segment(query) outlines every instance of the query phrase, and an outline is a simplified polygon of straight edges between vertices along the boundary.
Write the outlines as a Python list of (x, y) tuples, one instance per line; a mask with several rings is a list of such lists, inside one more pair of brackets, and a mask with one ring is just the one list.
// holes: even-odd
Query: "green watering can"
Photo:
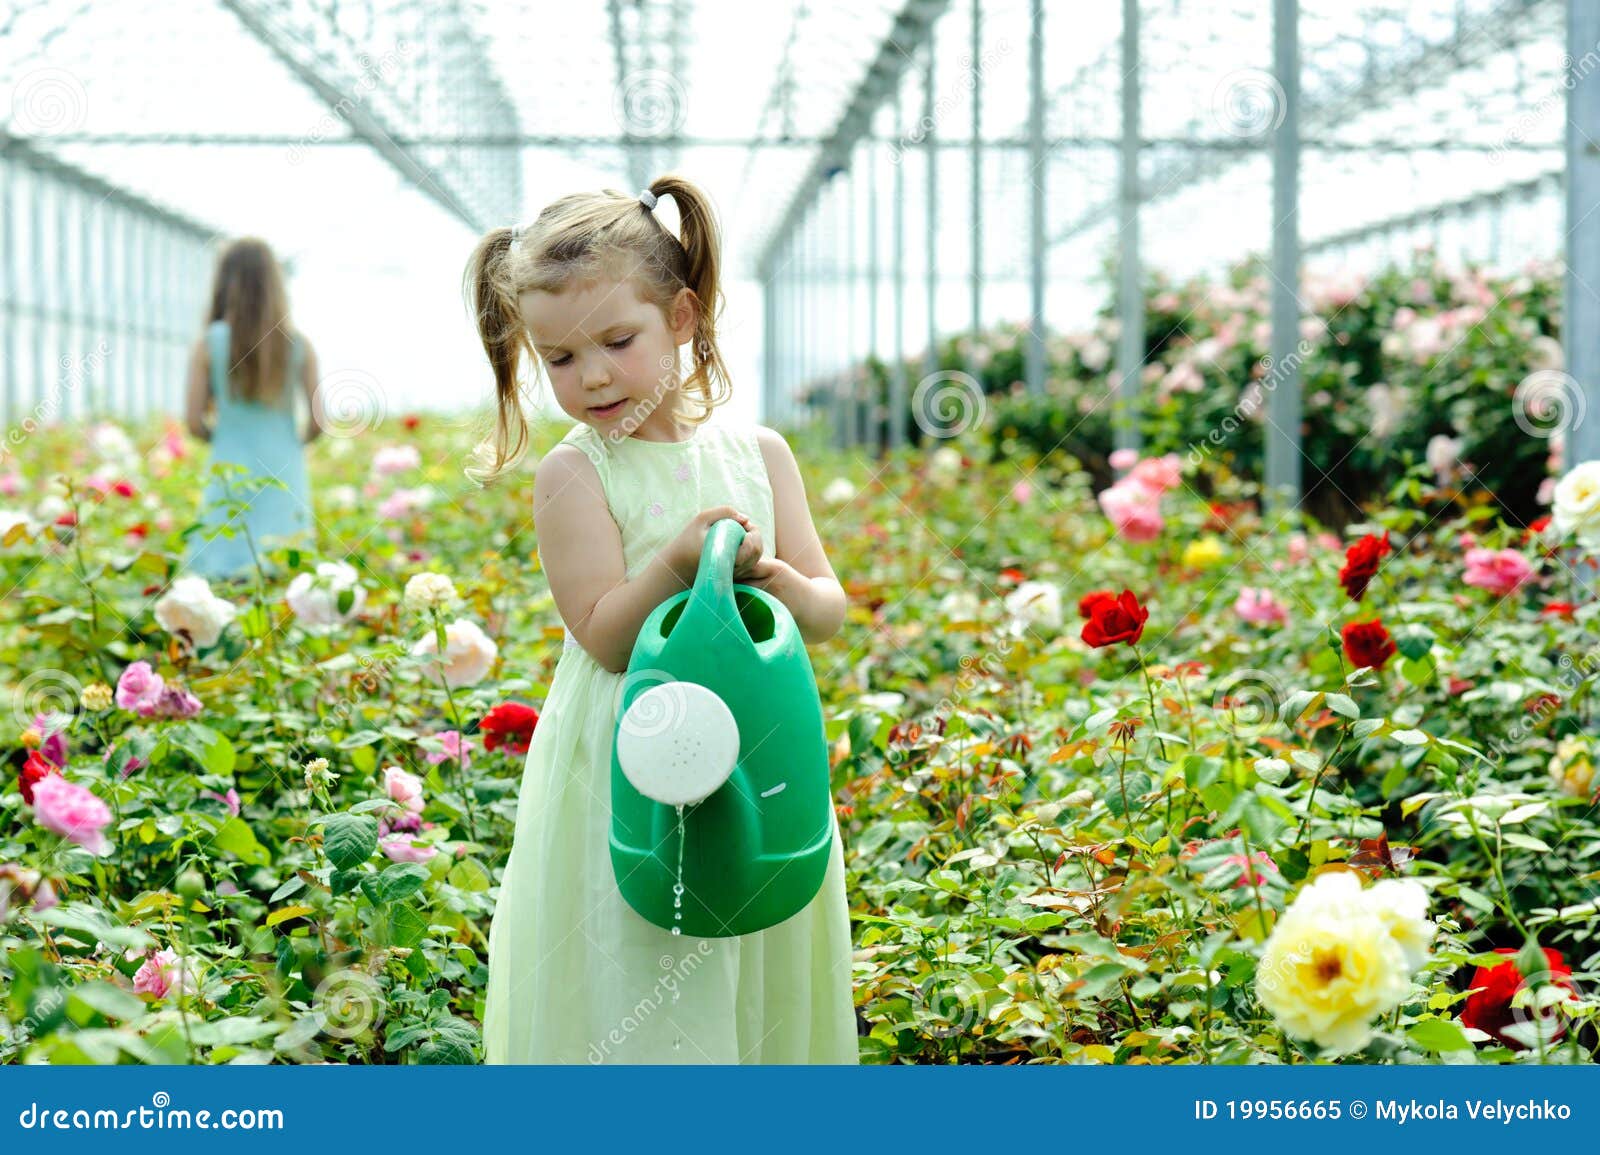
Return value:
[(745, 935), (778, 924), (802, 910), (820, 890), (832, 848), (833, 818), (826, 739), (815, 677), (797, 625), (782, 603), (762, 590), (733, 583), (731, 573), (746, 530), (736, 519), (721, 519), (707, 531), (694, 587), (666, 599), (642, 625), (625, 677), (612, 754), (610, 852), (617, 885), (628, 904), (648, 922), (700, 938)]

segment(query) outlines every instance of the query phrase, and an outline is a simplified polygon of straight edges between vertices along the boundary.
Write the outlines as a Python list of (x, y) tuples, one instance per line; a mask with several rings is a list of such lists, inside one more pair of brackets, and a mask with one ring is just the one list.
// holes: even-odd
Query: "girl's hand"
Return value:
[[(732, 506), (723, 505), (703, 510), (690, 519), (678, 536), (664, 548), (665, 559), (673, 573), (686, 588), (692, 584), (697, 573), (704, 546), (704, 541), (711, 525), (720, 520), (731, 518), (738, 521), (746, 529), (747, 539), (754, 526), (750, 519)], [(745, 557), (745, 551), (742, 545), (738, 556)]]
[(763, 544), (759, 529), (752, 524), (748, 526), (746, 534), (737, 553), (733, 570), (734, 580), (742, 580), (761, 559)]
[(742, 584), (757, 587), (778, 597), (780, 588), (787, 586), (791, 577), (800, 577), (799, 573), (791, 565), (774, 557), (759, 558), (742, 576), (738, 576), (737, 580)]

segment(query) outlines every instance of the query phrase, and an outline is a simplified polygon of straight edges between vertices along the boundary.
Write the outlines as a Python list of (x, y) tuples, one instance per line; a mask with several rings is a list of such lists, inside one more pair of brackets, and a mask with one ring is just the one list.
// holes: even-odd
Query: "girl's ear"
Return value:
[(700, 304), (693, 291), (686, 287), (678, 291), (669, 310), (670, 326), (675, 345), (681, 345), (689, 341), (693, 337), (698, 321)]

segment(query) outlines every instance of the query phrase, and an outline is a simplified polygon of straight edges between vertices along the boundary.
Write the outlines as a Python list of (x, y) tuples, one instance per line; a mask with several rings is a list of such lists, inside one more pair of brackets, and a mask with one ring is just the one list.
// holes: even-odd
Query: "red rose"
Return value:
[(1396, 645), (1379, 618), (1368, 622), (1349, 622), (1341, 630), (1344, 653), (1354, 666), (1380, 669), (1396, 651)]
[(1091, 616), (1084, 626), (1081, 635), (1084, 641), (1093, 647), (1099, 648), (1121, 643), (1134, 644), (1138, 642), (1149, 613), (1132, 592), (1125, 589), (1118, 597), (1095, 603), (1091, 608)]
[(1100, 605), (1116, 604), (1117, 596), (1109, 590), (1097, 590), (1089, 593), (1079, 600), (1077, 608), (1081, 618), (1087, 620), (1091, 618), (1096, 607)]
[(1375, 535), (1366, 535), (1347, 550), (1345, 563), (1339, 572), (1338, 578), (1341, 585), (1353, 600), (1359, 601), (1378, 568), (1381, 557), (1390, 552), (1387, 531), (1381, 538)]
[(485, 716), (480, 725), (485, 751), (493, 751), (503, 745), (509, 753), (524, 754), (528, 752), (533, 734), (539, 719), (538, 710), (523, 703), (511, 701), (498, 704)]
[(119, 480), (113, 484), (112, 490), (123, 498), (133, 498), (138, 494), (131, 482), (124, 480)]
[(1546, 616), (1559, 617), (1574, 621), (1574, 615), (1577, 607), (1574, 603), (1554, 601), (1546, 604), (1542, 609), (1540, 613)]
[(1009, 567), (1000, 571), (998, 575), (998, 581), (1003, 584), (1015, 584), (1019, 583), (1024, 579), (1024, 575), (1022, 571), (1013, 567)]
[(420, 425), (420, 419), (417, 415), (411, 414), (406, 414), (402, 420), (404, 428), (409, 431), (414, 430)]
[(48, 760), (37, 750), (33, 750), (28, 753), (28, 758), (19, 775), (19, 788), (25, 802), (31, 806), (34, 802), (34, 788), (37, 783), (47, 776), (58, 772), (58, 768)]
[[(1460, 1014), (1461, 1024), (1486, 1032), (1512, 1048), (1523, 1049), (1526, 1044), (1502, 1032), (1523, 1016), (1524, 1020), (1538, 1018), (1538, 1011), (1512, 1007), (1512, 999), (1525, 981), (1515, 961), (1516, 950), (1504, 946), (1495, 952), (1508, 956), (1506, 961), (1491, 967), (1480, 967), (1475, 970), (1470, 986), (1476, 990), (1467, 1000)], [(1547, 963), (1546, 981), (1572, 990), (1569, 967), (1560, 951), (1545, 947), (1543, 951)], [(1564, 1027), (1558, 1023), (1552, 1040), (1564, 1034)]]

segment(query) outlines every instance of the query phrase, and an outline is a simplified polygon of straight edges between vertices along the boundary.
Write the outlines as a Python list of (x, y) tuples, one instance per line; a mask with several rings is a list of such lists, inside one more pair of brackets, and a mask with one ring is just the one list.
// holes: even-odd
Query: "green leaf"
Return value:
[(236, 816), (230, 816), (218, 829), (212, 840), (212, 845), (252, 865), (266, 865), (270, 863), (271, 857), (267, 849), (259, 843), (251, 827)]
[[(1138, 807), (1140, 797), (1152, 788), (1152, 780), (1150, 775), (1142, 771), (1127, 773), (1125, 778), (1126, 809), (1131, 812)], [(1104, 800), (1108, 811), (1115, 817), (1121, 817), (1124, 813), (1124, 783), (1112, 776), (1104, 787)]]
[(330, 890), (333, 896), (339, 896), (354, 891), (364, 876), (360, 870), (336, 870), (331, 873), (330, 880)]
[(371, 729), (364, 729), (348, 736), (337, 743), (337, 749), (346, 750), (371, 745), (381, 741), (383, 736), (379, 731)]
[(1327, 693), (1326, 698), (1326, 705), (1336, 713), (1353, 720), (1360, 720), (1360, 711), (1353, 699), (1343, 693)]
[(72, 988), (70, 992), (71, 997), (80, 1001), (85, 1005), (109, 1018), (127, 1021), (139, 1018), (145, 1013), (146, 1006), (142, 999), (111, 983), (102, 981), (91, 981)]
[(361, 882), (362, 889), (370, 901), (378, 905), (407, 898), (418, 892), (429, 878), (429, 871), (419, 863), (398, 863), (390, 865), (379, 874), (364, 876)]
[(416, 947), (427, 934), (427, 922), (418, 911), (403, 903), (390, 907), (389, 928), (392, 945), (399, 947)]
[(377, 821), (368, 816), (342, 813), (327, 817), (324, 824), (323, 849), (330, 862), (338, 869), (351, 870), (367, 861), (377, 848), (378, 834)]
[(1407, 1036), (1420, 1047), (1430, 1052), (1437, 1052), (1474, 1049), (1458, 1022), (1447, 1019), (1425, 1019), (1414, 1024), (1407, 1030)]
[(240, 628), (244, 637), (248, 639), (257, 639), (265, 636), (270, 628), (270, 618), (264, 608), (258, 605), (253, 605), (239, 616)]
[(1389, 737), (1405, 746), (1419, 746), (1427, 744), (1429, 736), (1426, 732), (1414, 729), (1400, 729), (1392, 732)]
[(143, 950), (155, 945), (155, 940), (141, 929), (111, 923), (104, 915), (90, 907), (62, 904), (36, 915), (38, 921), (71, 932), (73, 936), (91, 945), (102, 944), (139, 950)]
[(456, 1019), (450, 1019), (442, 1023), (431, 1038), (419, 1047), (416, 1055), (417, 1063), (427, 1065), (472, 1065), (476, 1063), (477, 1033), (468, 1025)]
[(209, 773), (220, 775), (231, 774), (236, 762), (236, 752), (231, 742), (224, 736), (208, 726), (191, 721), (186, 728), (194, 743), (192, 750), (198, 750), (198, 759)]

